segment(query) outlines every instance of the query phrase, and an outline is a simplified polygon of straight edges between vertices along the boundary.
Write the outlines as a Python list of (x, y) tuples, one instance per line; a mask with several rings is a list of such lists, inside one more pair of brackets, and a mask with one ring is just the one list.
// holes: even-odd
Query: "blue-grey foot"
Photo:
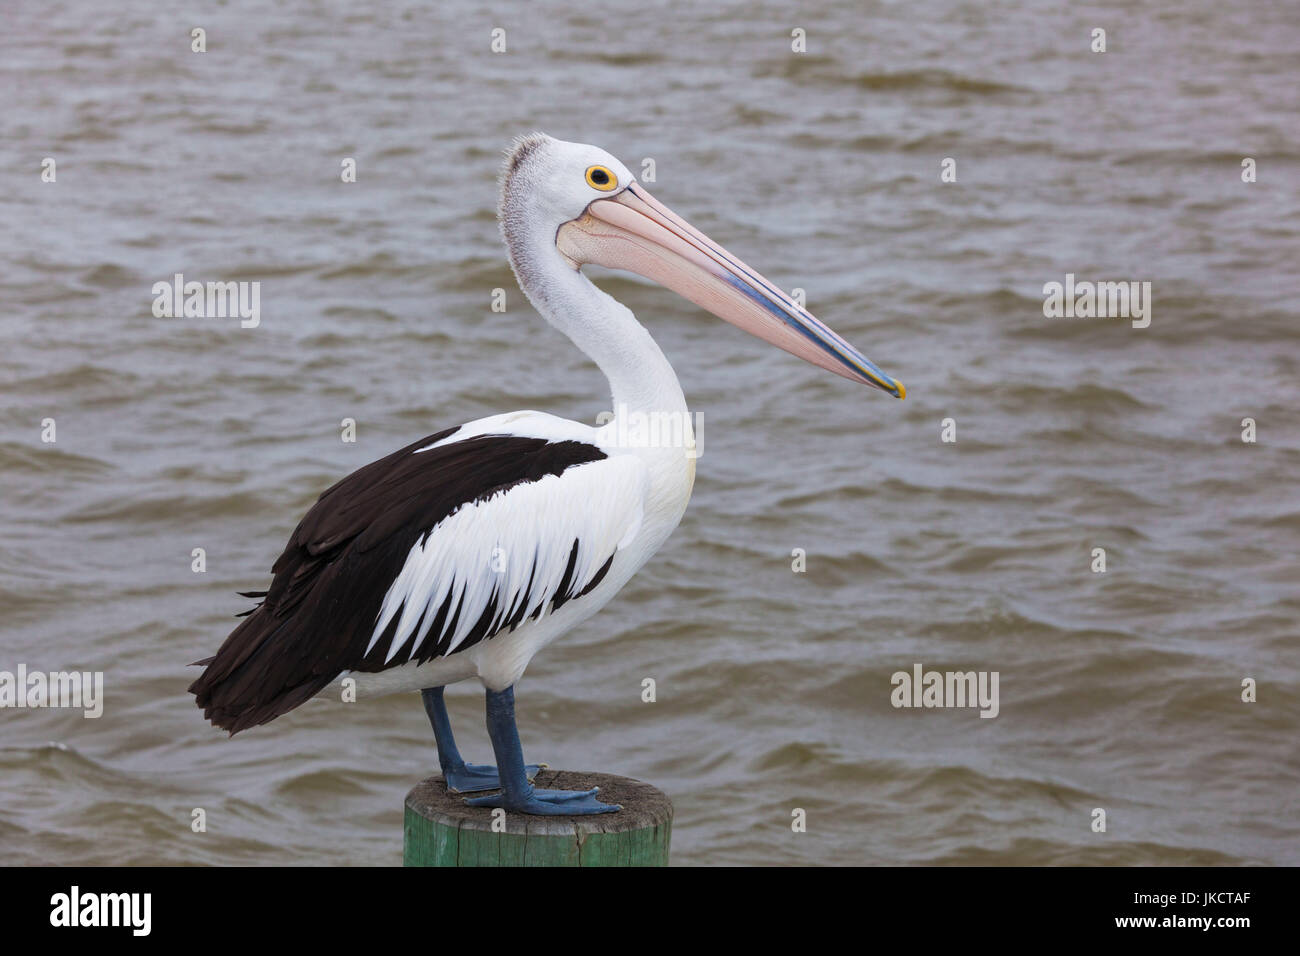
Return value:
[[(500, 781), (497, 767), (488, 765), (478, 765), (466, 763), (461, 756), (456, 744), (445, 705), (443, 686), (422, 690), (424, 706), (431, 723), (437, 743), (440, 767), (445, 783), (452, 792), (475, 792), (500, 789), (502, 785)], [(522, 772), (530, 784), (540, 769), (547, 765), (523, 765)]]
[[(480, 765), (465, 763), (460, 768), (446, 769), (442, 772), (449, 791), (460, 793), (468, 793), (500, 789), (501, 785), (497, 768), (490, 765)], [(530, 784), (541, 769), (545, 768), (546, 764), (524, 766), (524, 770)]]
[(597, 788), (585, 791), (537, 790), (526, 778), (520, 742), (515, 721), (513, 686), (497, 691), (486, 688), (487, 725), (500, 772), (502, 793), (465, 799), (470, 806), (492, 807), (525, 814), (570, 816), (612, 812), (622, 809), (620, 805), (603, 803), (596, 799)]
[(472, 806), (500, 807), (509, 811), (537, 815), (586, 815), (619, 811), (622, 805), (603, 803), (596, 799), (599, 787), (584, 791), (546, 790), (534, 790), (527, 794), (513, 796), (504, 792), (480, 797), (466, 798), (465, 802)]

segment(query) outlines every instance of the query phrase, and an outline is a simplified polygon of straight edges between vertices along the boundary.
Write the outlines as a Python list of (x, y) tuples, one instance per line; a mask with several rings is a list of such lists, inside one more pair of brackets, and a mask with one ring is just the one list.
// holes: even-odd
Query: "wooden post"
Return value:
[(667, 866), (673, 805), (662, 791), (641, 781), (608, 774), (543, 770), (534, 781), (537, 788), (575, 790), (600, 787), (599, 800), (623, 805), (619, 812), (585, 816), (538, 816), (506, 812), (494, 833), (492, 809), (466, 806), (463, 794), (449, 792), (439, 774), (424, 780), (408, 793), (405, 804), (404, 865), (456, 867), (552, 866), (573, 867), (608, 866)]

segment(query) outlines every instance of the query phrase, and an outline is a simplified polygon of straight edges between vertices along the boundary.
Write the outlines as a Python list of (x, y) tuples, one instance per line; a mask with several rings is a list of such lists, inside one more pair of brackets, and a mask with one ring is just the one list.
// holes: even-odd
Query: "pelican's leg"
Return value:
[(618, 811), (622, 806), (603, 803), (594, 798), (599, 788), (583, 791), (572, 791), (535, 789), (527, 776), (516, 725), (513, 686), (501, 691), (486, 690), (487, 725), (500, 770), (502, 793), (466, 799), (466, 803), (475, 806), (501, 807), (511, 811), (541, 815), (582, 815)]
[[(438, 750), (440, 767), (449, 790), (456, 792), (472, 792), (500, 789), (498, 772), (495, 766), (467, 764), (459, 753), (450, 724), (443, 696), (444, 687), (423, 689), (422, 697), (425, 709), (433, 729)], [(541, 767), (537, 765), (526, 765), (524, 770), (530, 782)]]

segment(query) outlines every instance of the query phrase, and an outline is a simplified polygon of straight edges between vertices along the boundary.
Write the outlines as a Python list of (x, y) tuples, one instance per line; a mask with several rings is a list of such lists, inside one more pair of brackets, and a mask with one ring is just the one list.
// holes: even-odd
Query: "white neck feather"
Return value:
[(609, 381), (616, 415), (623, 409), (635, 412), (686, 413), (687, 405), (675, 372), (657, 344), (628, 308), (595, 286), (587, 277), (568, 263), (554, 246), (553, 237), (516, 236), (506, 236), (512, 266), (523, 292), (538, 311), (597, 364)]

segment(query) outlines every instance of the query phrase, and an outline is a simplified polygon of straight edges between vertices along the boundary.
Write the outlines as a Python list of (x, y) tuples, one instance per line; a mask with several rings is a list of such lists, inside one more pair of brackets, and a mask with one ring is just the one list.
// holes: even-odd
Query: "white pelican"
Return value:
[[(536, 765), (525, 765), (515, 723), (513, 687), (537, 652), (604, 606), (665, 541), (683, 516), (695, 478), (686, 400), (670, 363), (630, 310), (596, 287), (580, 270), (587, 262), (629, 271), (654, 280), (717, 316), (820, 367), (903, 398), (904, 388), (778, 288), (652, 198), (621, 162), (599, 148), (532, 134), (512, 143), (502, 172), (499, 220), (517, 283), (537, 310), (598, 365), (610, 382), (615, 418), (598, 428), (535, 411), (516, 411), (436, 432), (352, 473), (325, 491), (299, 524), (272, 570), (270, 589), (246, 595), (264, 599), (229, 636), (190, 689), (212, 723), (233, 733), (268, 722), (347, 677), (355, 678), (358, 697), (419, 689), (434, 731), (445, 781), (454, 792), (501, 791), (466, 802), (533, 814), (570, 815), (617, 811), (588, 792), (535, 790)], [(472, 678), (482, 681), (496, 767), (467, 764), (457, 751), (443, 700), (443, 685)], [(620, 419), (655, 414), (680, 420), (685, 441), (674, 445), (628, 441)]]

